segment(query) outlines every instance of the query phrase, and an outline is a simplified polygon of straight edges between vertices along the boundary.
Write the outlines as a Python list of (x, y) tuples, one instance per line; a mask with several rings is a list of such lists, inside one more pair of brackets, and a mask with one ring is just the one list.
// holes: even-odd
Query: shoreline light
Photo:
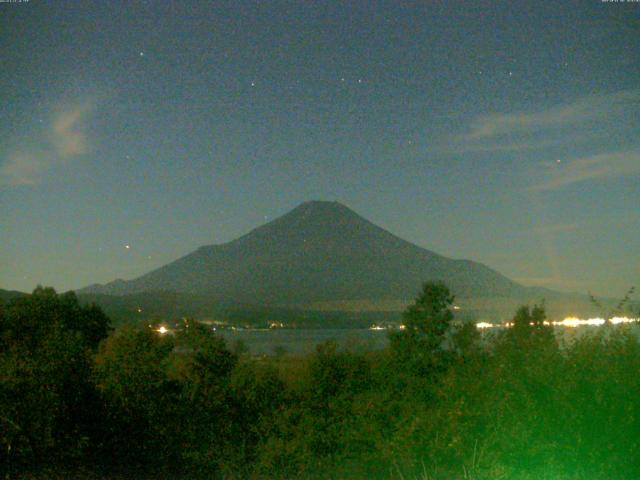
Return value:
[(496, 326), (494, 324), (486, 322), (480, 322), (476, 324), (476, 326), (479, 330), (480, 329), (492, 328)]
[[(582, 326), (601, 326), (607, 323), (611, 323), (613, 325), (635, 323), (640, 322), (640, 318), (618, 317), (613, 317), (607, 320), (599, 317), (586, 319), (580, 319), (576, 317), (567, 317), (560, 321), (544, 321), (543, 324), (547, 326), (558, 326), (572, 328), (576, 328)], [(475, 325), (478, 329), (499, 328), (509, 328), (513, 326), (513, 322), (497, 323), (479, 322)]]

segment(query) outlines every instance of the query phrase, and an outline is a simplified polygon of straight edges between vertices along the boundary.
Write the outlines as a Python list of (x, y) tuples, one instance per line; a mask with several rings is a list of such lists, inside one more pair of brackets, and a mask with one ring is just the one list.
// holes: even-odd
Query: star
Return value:
[(142, 51), (139, 52), (140, 57), (144, 57), (144, 52)]
[(252, 81), (251, 83), (251, 87), (255, 87), (255, 81)]
[(125, 249), (129, 250), (131, 248), (129, 244), (126, 244), (125, 247)]
[(511, 71), (509, 71), (509, 77), (512, 77), (513, 76), (513, 72)]

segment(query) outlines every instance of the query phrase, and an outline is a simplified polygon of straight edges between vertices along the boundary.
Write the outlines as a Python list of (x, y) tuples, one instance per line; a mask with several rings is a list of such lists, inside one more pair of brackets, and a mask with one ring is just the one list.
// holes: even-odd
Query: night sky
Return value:
[(400, 237), (447, 256), (477, 260), (524, 284), (619, 297), (640, 279), (640, 3), (604, 3), (599, 0), (544, 2), (270, 2), (165, 2), (75, 2), (32, 0), (25, 3), (0, 3), (0, 288), (30, 291), (40, 282), (62, 291), (118, 278), (131, 279), (205, 245), (229, 241), (309, 200), (337, 200)]

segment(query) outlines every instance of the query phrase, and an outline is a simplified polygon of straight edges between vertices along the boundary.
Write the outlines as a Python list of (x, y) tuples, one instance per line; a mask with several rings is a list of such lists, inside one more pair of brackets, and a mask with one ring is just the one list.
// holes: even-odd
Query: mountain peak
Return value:
[(344, 243), (354, 239), (354, 235), (361, 236), (365, 233), (379, 235), (392, 235), (373, 224), (340, 202), (314, 200), (302, 203), (289, 212), (278, 218), (253, 230), (238, 240), (243, 242), (252, 241), (263, 242), (267, 240), (271, 244), (277, 244), (281, 246), (292, 244), (297, 244), (300, 239), (307, 240), (314, 239), (319, 242), (341, 239)]
[(337, 201), (325, 200), (309, 200), (300, 204), (299, 207), (306, 206), (339, 206), (347, 208), (344, 205)]
[(312, 200), (302, 203), (286, 214), (279, 218), (284, 219), (288, 219), (300, 216), (315, 218), (320, 218), (330, 223), (348, 221), (365, 222), (372, 225), (369, 221), (364, 218), (347, 206), (337, 201)]
[(345, 205), (337, 201), (311, 200), (302, 203), (293, 209), (290, 213), (309, 213), (331, 215), (329, 214), (338, 215), (348, 213), (360, 217), (355, 212)]

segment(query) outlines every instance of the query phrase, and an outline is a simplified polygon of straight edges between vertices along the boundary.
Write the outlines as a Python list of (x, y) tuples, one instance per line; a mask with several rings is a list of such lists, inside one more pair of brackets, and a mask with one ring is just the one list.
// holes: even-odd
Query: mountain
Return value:
[(203, 295), (221, 302), (257, 305), (307, 306), (312, 305), (343, 305), (355, 302), (381, 304), (405, 303), (413, 298), (425, 280), (443, 280), (459, 298), (485, 297), (518, 298), (544, 295), (544, 289), (533, 289), (517, 284), (489, 267), (473, 261), (450, 259), (406, 241), (375, 225), (338, 202), (312, 201), (302, 204), (283, 216), (253, 230), (240, 238), (224, 244), (204, 246), (177, 260), (130, 281), (117, 280), (104, 285), (92, 285), (78, 292), (82, 294), (125, 295), (158, 291)]
[(13, 300), (17, 298), (23, 297), (28, 295), (27, 293), (21, 292), (20, 291), (0, 289), (0, 304), (4, 303), (8, 303)]

